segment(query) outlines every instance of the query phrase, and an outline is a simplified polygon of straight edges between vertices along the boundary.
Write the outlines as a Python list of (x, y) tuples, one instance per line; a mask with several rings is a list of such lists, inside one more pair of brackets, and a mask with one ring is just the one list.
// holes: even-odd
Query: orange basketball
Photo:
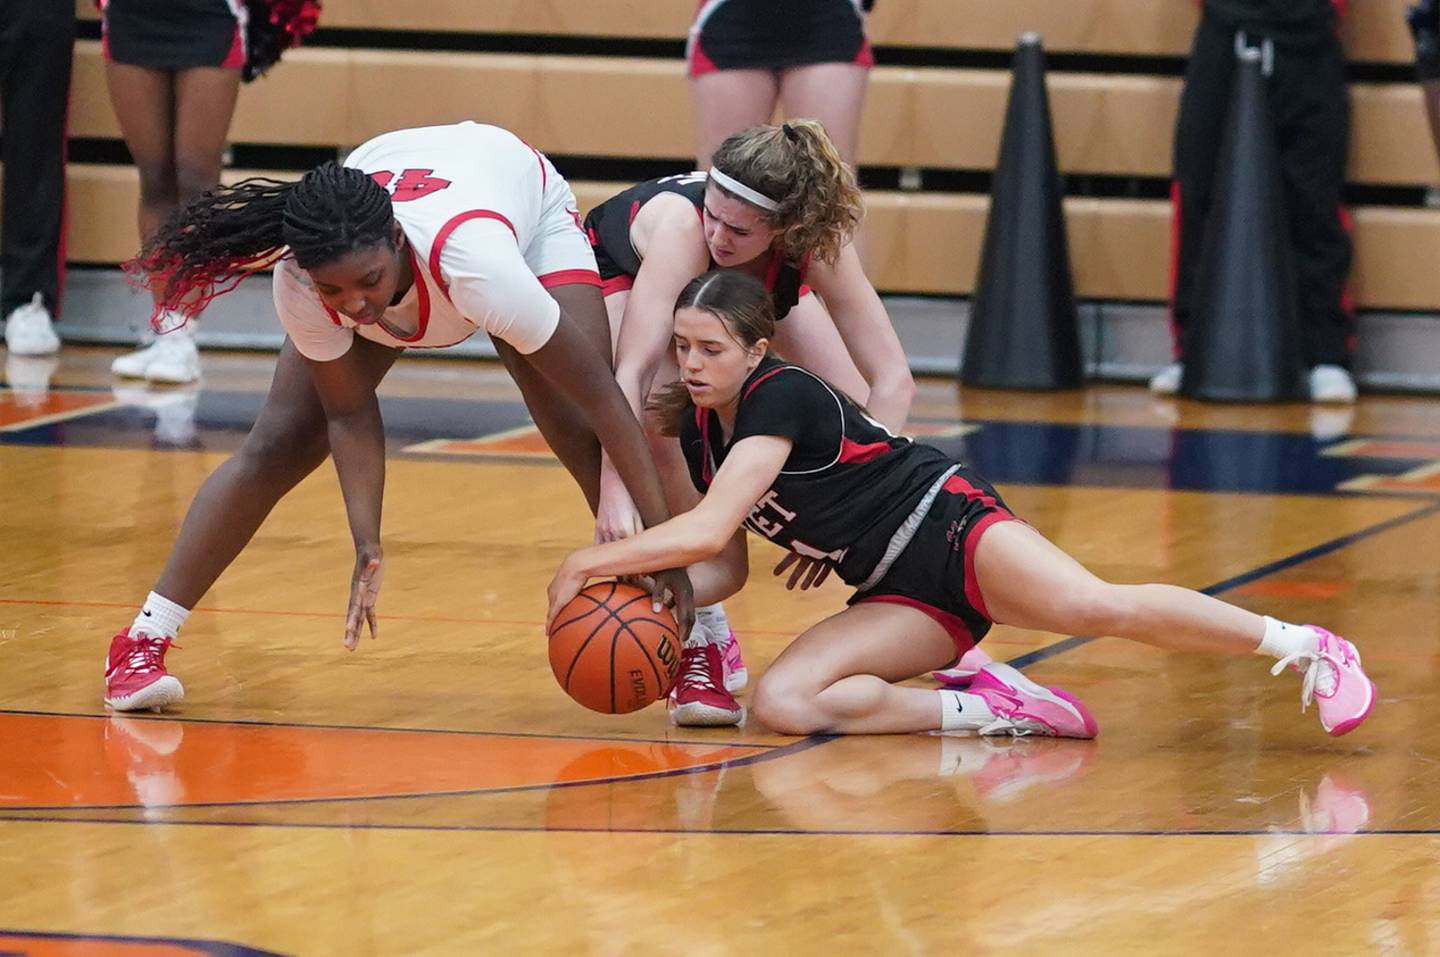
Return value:
[(668, 609), (653, 612), (650, 593), (638, 587), (614, 581), (591, 583), (560, 611), (550, 632), (549, 655), (552, 670), (561, 687), (580, 704), (600, 713), (621, 714), (638, 710), (667, 695), (679, 668), (681, 645), (674, 617)]

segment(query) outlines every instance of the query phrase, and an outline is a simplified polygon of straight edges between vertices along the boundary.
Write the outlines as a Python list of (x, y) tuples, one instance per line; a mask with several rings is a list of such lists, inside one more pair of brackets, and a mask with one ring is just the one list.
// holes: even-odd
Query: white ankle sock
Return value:
[(978, 731), (993, 722), (996, 716), (982, 697), (966, 692), (945, 689), (935, 692), (940, 696), (941, 714), (941, 731)]
[(174, 638), (190, 614), (189, 610), (152, 591), (145, 601), (129, 631), (132, 636), (142, 631), (158, 637), (169, 637)]
[(724, 642), (732, 631), (723, 607), (720, 603), (718, 603), (696, 608), (697, 620), (703, 622), (708, 629), (713, 633), (717, 641)]
[(701, 620), (697, 617), (695, 623), (683, 644), (685, 648), (701, 647), (712, 644), (721, 646), (723, 636), (716, 634)]
[(1260, 655), (1265, 655), (1278, 659), (1294, 654), (1315, 652), (1318, 648), (1319, 636), (1309, 628), (1280, 621), (1270, 616), (1265, 616), (1265, 633), (1255, 652)]

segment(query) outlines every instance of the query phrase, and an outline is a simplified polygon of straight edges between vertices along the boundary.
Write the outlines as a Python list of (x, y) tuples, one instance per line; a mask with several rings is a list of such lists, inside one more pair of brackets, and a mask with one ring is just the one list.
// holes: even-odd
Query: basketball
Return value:
[(559, 612), (549, 635), (549, 656), (552, 670), (561, 687), (578, 703), (596, 712), (622, 715), (642, 708), (667, 695), (678, 671), (682, 644), (674, 617), (668, 609), (653, 612), (650, 593), (636, 586), (613, 581), (590, 584)]

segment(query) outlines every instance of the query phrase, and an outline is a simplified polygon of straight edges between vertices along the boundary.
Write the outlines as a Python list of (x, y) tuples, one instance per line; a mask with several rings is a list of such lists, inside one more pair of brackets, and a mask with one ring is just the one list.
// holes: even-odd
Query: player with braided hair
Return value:
[[(343, 643), (353, 651), (365, 627), (376, 634), (375, 606), (382, 575), (380, 521), (384, 476), (384, 436), (375, 389), (403, 349), (451, 346), (482, 330), (489, 334), (541, 432), (582, 489), (593, 511), (599, 500), (600, 448), (603, 443), (648, 526), (669, 516), (643, 433), (612, 375), (606, 315), (594, 258), (580, 225), (572, 191), (547, 158), (501, 128), (465, 123), (387, 133), (358, 148), (343, 166), (327, 162), (292, 184), (257, 178), (213, 190), (184, 207), (154, 234), (130, 268), (157, 293), (156, 316), (193, 313), (257, 269), (274, 265), (274, 303), (286, 336), (264, 407), (239, 451), (209, 476), (193, 501), (161, 577), (131, 626), (112, 638), (105, 702), (117, 710), (159, 708), (180, 700), (184, 690), (163, 659), (190, 610), (242, 549), (280, 498), (333, 455), (356, 551)], [(657, 576), (656, 599), (670, 598), (687, 628), (692, 614), (690, 582), (682, 569)]]

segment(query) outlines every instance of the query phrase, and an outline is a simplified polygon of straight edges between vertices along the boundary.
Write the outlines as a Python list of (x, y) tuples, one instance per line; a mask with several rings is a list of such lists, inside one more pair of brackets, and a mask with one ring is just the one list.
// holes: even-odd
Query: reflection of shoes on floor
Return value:
[(104, 731), (106, 749), (117, 763), (123, 763), (125, 772), (139, 803), (147, 808), (171, 806), (179, 802), (183, 795), (183, 789), (175, 767), (175, 757), (183, 741), (184, 725), (174, 721), (152, 720), (112, 715), (107, 722)]
[(1169, 364), (1153, 375), (1149, 381), (1148, 386), (1151, 392), (1158, 395), (1171, 396), (1178, 394), (1183, 376), (1184, 368), (1183, 363), (1177, 361)]
[(1352, 785), (1333, 773), (1327, 773), (1317, 785), (1313, 799), (1302, 790), (1300, 794), (1300, 825), (1306, 833), (1348, 835), (1361, 831), (1371, 820), (1371, 807), (1369, 794), (1363, 789)]
[(1164, 397), (1155, 400), (1150, 405), (1151, 413), (1167, 427), (1175, 427), (1180, 424), (1181, 418), (1179, 405), (1173, 398)]
[(952, 668), (931, 671), (931, 677), (945, 687), (960, 689), (968, 687), (975, 675), (988, 664), (993, 663), (993, 659), (978, 646), (974, 646), (962, 656)]
[(1035, 739), (1006, 739), (991, 737), (965, 737), (945, 735), (942, 739), (942, 773), (965, 775), (980, 796), (993, 803), (1008, 803), (1034, 786), (1058, 784), (1077, 776), (1093, 759), (1095, 746)]
[(681, 775), (675, 786), (674, 792), (678, 823), (681, 829), (691, 831), (708, 831), (713, 830), (717, 799), (727, 768), (723, 766), (713, 771)]
[(1310, 433), (1317, 442), (1329, 442), (1348, 435), (1353, 424), (1356, 412), (1353, 405), (1314, 406), (1310, 409), (1309, 416)]
[(42, 404), (50, 392), (50, 380), (59, 367), (59, 359), (53, 355), (29, 356), (11, 353), (6, 357), (5, 370), (6, 381), (16, 401), (25, 406), (37, 406)]
[(1062, 689), (1040, 686), (1011, 666), (1000, 663), (986, 665), (972, 680), (968, 692), (983, 698), (996, 719), (980, 731), (980, 735), (1047, 736), (1090, 739), (1098, 733), (1097, 722), (1082, 702)]
[(112, 395), (117, 403), (149, 409), (155, 413), (154, 437), (158, 445), (169, 447), (191, 447), (198, 443), (195, 418), (200, 393), (197, 386), (155, 389), (139, 385), (117, 385), (112, 388)]

